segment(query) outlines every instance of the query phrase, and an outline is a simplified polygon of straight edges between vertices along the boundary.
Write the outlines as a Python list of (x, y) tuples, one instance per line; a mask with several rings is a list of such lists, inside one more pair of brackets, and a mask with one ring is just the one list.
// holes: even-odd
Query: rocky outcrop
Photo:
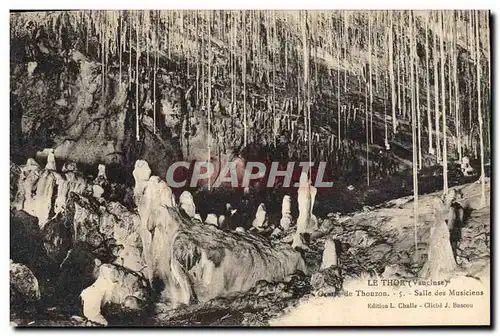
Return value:
[(338, 294), (342, 288), (343, 282), (341, 269), (338, 264), (337, 245), (334, 239), (330, 236), (325, 239), (325, 241), (320, 270), (312, 275), (311, 280), (311, 285), (317, 295), (322, 296), (333, 296)]
[(140, 275), (125, 268), (119, 266), (108, 264), (103, 264), (99, 269), (99, 275), (96, 281), (89, 287), (82, 291), (81, 296), (84, 316), (91, 321), (104, 325), (109, 324), (101, 313), (101, 309), (107, 305), (114, 304), (122, 306), (129, 309), (132, 308), (143, 309), (147, 304), (150, 298), (150, 292), (146, 280)]
[(111, 262), (111, 258), (119, 258), (119, 263), (134, 270), (143, 269), (142, 254), (142, 245), (138, 231), (140, 222), (138, 215), (131, 212), (124, 206), (118, 202), (109, 202), (92, 197), (88, 189), (90, 185), (77, 171), (70, 170), (60, 174), (54, 171), (40, 170), (33, 160), (28, 160), (27, 165), (21, 168), (23, 172), (20, 177), (15, 206), (38, 218), (38, 224), (42, 229), (40, 233), (47, 255), (59, 264), (73, 246), (85, 246), (88, 250), (107, 256), (103, 258)]
[(256, 283), (252, 288), (245, 292), (239, 292), (223, 297), (218, 297), (208, 301), (172, 310), (168, 310), (153, 317), (155, 325), (204, 325), (233, 326), (237, 325), (252, 326), (267, 326), (269, 319), (280, 315), (289, 308), (299, 303), (302, 298), (310, 293), (311, 288), (308, 277), (301, 271), (284, 278), (280, 281), (271, 282), (263, 280)]
[(60, 174), (53, 169), (41, 169), (34, 159), (28, 159), (26, 165), (22, 166), (17, 191), (14, 203), (14, 208), (25, 211), (30, 214), (38, 218), (38, 224), (42, 229), (49, 219), (54, 215), (62, 212), (67, 204), (67, 197), (71, 192), (84, 193), (87, 188), (87, 183), (77, 172), (71, 171)]
[(342, 289), (343, 280), (341, 273), (341, 269), (336, 266), (330, 266), (330, 267), (323, 269), (312, 275), (310, 283), (315, 293), (319, 296), (334, 296), (339, 294)]
[(93, 253), (85, 249), (78, 247), (74, 247), (68, 251), (65, 257), (59, 266), (60, 271), (55, 279), (56, 286), (55, 291), (52, 295), (53, 301), (64, 305), (72, 304), (79, 305), (78, 298), (82, 291), (93, 283), (97, 279), (99, 272), (99, 268), (102, 263)]
[(431, 224), (430, 233), (429, 249), (428, 254), (428, 259), (420, 272), (419, 276), (425, 278), (437, 278), (441, 276), (446, 276), (455, 270), (457, 265), (452, 248), (450, 237), (450, 230), (448, 225), (450, 220), (450, 207), (453, 198), (448, 197), (443, 200), (439, 199), (435, 199), (434, 211), (435, 221)]
[(24, 264), (38, 277), (40, 277), (48, 272), (52, 272), (58, 269), (59, 264), (50, 259), (47, 253), (44, 244), (44, 235), (38, 225), (38, 219), (30, 215), (24, 211), (10, 210), (10, 257), (14, 262)]
[(206, 218), (205, 221), (206, 224), (217, 226), (219, 225), (218, 219), (216, 215), (212, 213), (208, 213)]
[(40, 300), (41, 296), (38, 281), (31, 271), (28, 267), (22, 264), (14, 263), (11, 259), (10, 264), (10, 297), (11, 303), (18, 304), (29, 303), (33, 303)]

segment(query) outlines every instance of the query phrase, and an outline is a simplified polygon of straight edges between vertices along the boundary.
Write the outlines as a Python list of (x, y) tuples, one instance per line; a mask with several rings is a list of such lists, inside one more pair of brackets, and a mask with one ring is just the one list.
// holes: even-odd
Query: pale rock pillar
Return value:
[(262, 202), (258, 207), (255, 218), (252, 223), (252, 226), (258, 231), (262, 231), (268, 228), (268, 217), (265, 208), (265, 206)]
[(141, 197), (144, 191), (151, 175), (151, 170), (148, 164), (145, 160), (137, 160), (134, 167), (133, 176), (135, 180), (134, 193), (134, 199), (137, 205), (138, 205)]
[(196, 211), (196, 207), (194, 202), (193, 197), (189, 191), (183, 191), (179, 199), (179, 207), (184, 210), (184, 212), (191, 218), (195, 217)]
[(47, 151), (47, 163), (45, 167), (46, 170), (51, 170), (56, 171), (56, 163), (55, 158), (54, 151), (55, 150), (51, 149)]
[(322, 270), (328, 268), (332, 266), (338, 266), (338, 258), (334, 239), (330, 236), (325, 239), (324, 252), (323, 250), (322, 260), (321, 267), (320, 265), (320, 270)]
[(283, 198), (282, 205), (282, 216), (280, 221), (280, 225), (282, 229), (286, 231), (290, 228), (292, 222), (291, 207), (291, 199), (289, 195), (285, 195)]
[(310, 233), (315, 230), (317, 225), (317, 221), (312, 213), (314, 205), (316, 195), (317, 191), (315, 187), (311, 185), (311, 183), (307, 176), (307, 174), (303, 172), (301, 175), (299, 184), (298, 193), (298, 199), (299, 215), (297, 221), (297, 229), (292, 242), (292, 247), (304, 247), (304, 244), (302, 240), (302, 235), (305, 233)]

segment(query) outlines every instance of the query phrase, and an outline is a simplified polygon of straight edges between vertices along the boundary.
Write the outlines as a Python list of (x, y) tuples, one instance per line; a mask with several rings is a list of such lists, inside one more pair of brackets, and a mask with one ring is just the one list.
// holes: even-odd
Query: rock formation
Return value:
[(93, 180), (94, 184), (98, 184), (98, 185), (102, 186), (108, 183), (107, 177), (106, 174), (106, 166), (103, 164), (99, 164), (98, 167), (98, 174), (96, 178)]
[(104, 192), (104, 190), (100, 185), (94, 184), (92, 187), (93, 193), (93, 197), (96, 198), (100, 199), (102, 196)]
[(19, 178), (17, 192), (14, 203), (14, 208), (25, 211), (30, 214), (38, 218), (40, 228), (43, 228), (49, 218), (61, 212), (65, 209), (67, 202), (67, 198), (72, 191), (83, 195), (88, 185), (87, 182), (80, 176), (78, 172), (70, 171), (60, 174), (53, 170), (40, 169), (38, 164), (32, 159), (28, 159), (26, 165), (21, 167), (21, 173)]
[(69, 162), (64, 163), (64, 164), (62, 168), (61, 172), (65, 173), (69, 172), (73, 172), (78, 171), (77, 164), (74, 162), (69, 161)]
[[(68, 256), (85, 256), (76, 260), (93, 260), (91, 254), (108, 263), (114, 263), (113, 269), (123, 269), (123, 273), (132, 272), (143, 273), (158, 300), (172, 307), (193, 302), (203, 302), (217, 296), (248, 290), (259, 280), (273, 281), (281, 279), (297, 271), (306, 272), (305, 264), (300, 254), (285, 244), (277, 242), (272, 245), (264, 238), (238, 233), (225, 232), (214, 225), (207, 225), (182, 215), (172, 201), (172, 192), (165, 182), (155, 176), (150, 176), (150, 171), (146, 162), (137, 164), (134, 173), (137, 184), (134, 188), (138, 213), (132, 212), (120, 203), (104, 199), (98, 200), (86, 188), (89, 184), (76, 171), (66, 171), (56, 180), (56, 172), (41, 169), (32, 161), (28, 161), (19, 178), (18, 204), (24, 209), (31, 194), (42, 194), (39, 188), (45, 188), (45, 180), (54, 179), (61, 186), (66, 186), (63, 193), (60, 187), (56, 196), (52, 188), (46, 195), (47, 209), (60, 209), (58, 213), (49, 220), (40, 235), (46, 238), (45, 249), (57, 263), (64, 258), (65, 272), (72, 272)], [(101, 289), (113, 286), (113, 292), (123, 285), (109, 281), (110, 277), (102, 275), (96, 285), (83, 292), (86, 316), (99, 323), (105, 323), (100, 314), (101, 305), (91, 297), (105, 297), (109, 291)], [(119, 301), (126, 305), (134, 306), (135, 299), (126, 298), (134, 293), (121, 293), (118, 299), (110, 298), (111, 302)], [(90, 253), (89, 257), (75, 252), (75, 246), (80, 246)], [(63, 202), (56, 208), (55, 203), (64, 198)], [(89, 270), (97, 265), (88, 262)], [(214, 224), (218, 219), (213, 216)]]
[(461, 170), (463, 175), (466, 176), (470, 176), (474, 175), (474, 170), (470, 165), (470, 161), (468, 157), (467, 156), (463, 156), (465, 157), (462, 157), (461, 166)]
[(135, 181), (134, 190), (134, 199), (137, 205), (139, 204), (139, 200), (143, 193), (146, 185), (151, 175), (151, 170), (147, 162), (143, 160), (136, 160), (133, 172), (133, 176)]
[(338, 294), (342, 288), (343, 282), (342, 273), (338, 263), (338, 257), (334, 238), (330, 236), (325, 239), (324, 248), (320, 270), (312, 275), (310, 283), (315, 292), (318, 296), (333, 296)]
[[(153, 289), (161, 301), (173, 307), (198, 301), (205, 301), (216, 296), (249, 289), (259, 280), (279, 279), (298, 270), (305, 271), (305, 265), (300, 255), (285, 244), (270, 245), (267, 241), (254, 237), (248, 237), (225, 232), (216, 227), (218, 217), (208, 214), (206, 222), (216, 225), (205, 225), (180, 215), (179, 210), (156, 200), (159, 196), (153, 199), (154, 193), (150, 189), (162, 190), (156, 186), (162, 183), (150, 183), (146, 187), (138, 208), (141, 221), (141, 235), (150, 235), (147, 239), (142, 238), (147, 276)], [(248, 263), (249, 258), (254, 262)]]
[(324, 245), (324, 249), (322, 257), (322, 262), (320, 268), (321, 269), (325, 269), (332, 266), (338, 266), (338, 260), (336, 246), (334, 239), (331, 237), (326, 237)]
[(211, 213), (207, 215), (205, 222), (206, 224), (210, 224), (216, 226), (218, 226), (218, 219), (216, 215), (212, 213)]
[(45, 168), (47, 170), (51, 170), (56, 171), (56, 163), (55, 159), (54, 150), (52, 149), (48, 149), (47, 152), (47, 162)]
[(317, 191), (315, 187), (311, 185), (311, 183), (308, 179), (307, 174), (303, 172), (300, 177), (300, 184), (298, 190), (298, 199), (299, 215), (297, 221), (297, 229), (292, 242), (292, 247), (296, 248), (297, 247), (302, 248), (306, 247), (303, 241), (303, 234), (312, 232), (317, 229), (317, 221), (312, 213)]
[(441, 199), (435, 199), (434, 210), (435, 219), (432, 223), (430, 229), (430, 237), (428, 255), (428, 259), (421, 270), (419, 276), (425, 278), (431, 278), (435, 279), (449, 274), (456, 269), (456, 262), (454, 256), (450, 239), (450, 232), (447, 224), (450, 214), (450, 201), (452, 198), (453, 193), (443, 200)]
[(11, 303), (16, 303), (20, 304), (27, 303), (32, 303), (40, 300), (41, 296), (38, 281), (31, 271), (28, 267), (22, 264), (15, 263), (10, 259), (10, 297)]
[(280, 225), (282, 229), (286, 231), (290, 228), (292, 222), (291, 207), (291, 199), (289, 195), (285, 195), (283, 198), (282, 205), (282, 216), (280, 221)]
[(104, 325), (108, 325), (107, 321), (101, 313), (101, 309), (108, 304), (115, 304), (123, 306), (129, 305), (131, 298), (135, 296), (136, 300), (143, 303), (140, 307), (144, 307), (149, 300), (150, 293), (145, 279), (136, 273), (130, 271), (125, 268), (119, 266), (108, 264), (102, 264), (99, 270), (99, 276), (95, 282), (89, 287), (82, 291), (81, 295), (83, 308), (83, 314), (89, 320)]
[(265, 206), (262, 202), (258, 207), (255, 217), (255, 218), (252, 223), (252, 227), (256, 229), (259, 232), (265, 231), (268, 227), (268, 218)]
[(218, 226), (222, 228), (225, 228), (226, 222), (225, 216), (224, 215), (220, 215), (218, 219), (218, 224), (219, 222)]
[(179, 198), (179, 207), (185, 212), (188, 217), (192, 218), (195, 216), (196, 212), (196, 207), (194, 203), (193, 197), (189, 191), (183, 191)]

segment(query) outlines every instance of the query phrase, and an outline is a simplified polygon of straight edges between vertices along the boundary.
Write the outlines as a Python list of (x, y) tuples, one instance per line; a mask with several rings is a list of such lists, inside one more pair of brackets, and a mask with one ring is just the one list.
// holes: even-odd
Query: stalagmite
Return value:
[(103, 164), (99, 164), (98, 167), (98, 174), (95, 180), (94, 181), (95, 184), (100, 184), (98, 185), (106, 184), (108, 180), (107, 181), (106, 170), (106, 166)]
[(224, 215), (220, 215), (218, 219), (219, 227), (224, 228), (225, 226), (225, 217)]
[(474, 169), (470, 166), (469, 157), (465, 156), (463, 158), (462, 156), (461, 166), (461, 170), (464, 176), (469, 176), (474, 175)]
[(289, 229), (292, 222), (291, 207), (291, 199), (289, 195), (285, 195), (283, 198), (282, 205), (282, 216), (280, 221), (280, 225), (285, 231)]
[(208, 214), (206, 219), (205, 222), (206, 224), (210, 224), (213, 225), (218, 226), (218, 219), (216, 215), (212, 213), (211, 213), (209, 214)]
[(314, 293), (318, 296), (335, 296), (342, 290), (343, 284), (343, 279), (341, 270), (338, 266), (338, 260), (336, 250), (335, 243), (332, 237), (328, 237), (325, 241), (325, 248), (323, 254), (320, 270), (312, 275), (310, 281)]
[(147, 162), (143, 160), (137, 160), (134, 167), (133, 176), (135, 180), (134, 193), (134, 199), (137, 205), (138, 204), (143, 193), (147, 183), (151, 175), (151, 170)]
[(420, 272), (419, 276), (423, 278), (436, 279), (447, 275), (454, 271), (457, 265), (453, 253), (450, 238), (450, 233), (449, 228), (446, 222), (449, 218), (451, 202), (454, 197), (454, 192), (450, 192), (448, 196), (445, 192), (445, 199), (436, 199), (434, 206), (434, 214), (435, 218), (430, 229), (430, 237), (428, 255), (428, 259)]
[(21, 169), (17, 187), (17, 193), (14, 202), (14, 208), (18, 210), (24, 210), (29, 213), (33, 212), (33, 198), (32, 190), (38, 179), (40, 174), (40, 167), (38, 163), (32, 158), (28, 158), (25, 166), (21, 166)]
[(193, 218), (199, 220), (201, 222), (202, 222), (201, 215), (197, 213), (196, 213)]
[(330, 267), (331, 266), (338, 266), (338, 259), (335, 242), (333, 238), (329, 236), (325, 240), (324, 249), (322, 257), (322, 262), (320, 268), (322, 270)]
[(45, 167), (46, 170), (51, 170), (55, 171), (56, 169), (56, 165), (54, 151), (53, 149), (49, 149), (47, 155), (47, 163)]
[(268, 220), (267, 213), (265, 207), (265, 206), (262, 202), (258, 207), (255, 217), (255, 218), (252, 223), (252, 227), (256, 229), (256, 230), (260, 232), (263, 231), (268, 228)]
[(302, 172), (300, 178), (300, 184), (298, 190), (298, 199), (299, 215), (297, 221), (297, 229), (292, 242), (292, 247), (304, 247), (303, 239), (302, 235), (305, 233), (310, 233), (314, 231), (316, 225), (312, 213), (314, 205), (317, 189), (313, 186), (308, 178), (306, 173)]
[(184, 210), (184, 211), (189, 217), (193, 218), (196, 214), (196, 207), (194, 203), (193, 197), (190, 192), (186, 190), (180, 195), (179, 200), (179, 207)]

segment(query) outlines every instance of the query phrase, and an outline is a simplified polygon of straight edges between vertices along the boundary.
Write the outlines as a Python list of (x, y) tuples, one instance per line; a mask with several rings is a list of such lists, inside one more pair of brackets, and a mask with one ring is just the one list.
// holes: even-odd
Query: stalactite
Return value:
[(104, 94), (105, 86), (105, 49), (104, 26), (103, 22), (104, 12), (100, 12), (99, 21), (100, 46), (101, 64), (101, 98), (103, 102), (105, 98)]
[[(303, 49), (304, 84), (303, 91), (305, 94), (304, 105), (304, 109), (306, 121), (307, 137), (308, 144), (309, 162), (312, 162), (311, 155), (312, 150), (311, 147), (311, 125), (310, 102), (310, 89), (309, 66), (309, 54), (310, 50), (309, 45), (308, 24), (308, 16), (307, 11), (303, 11), (302, 20), (302, 27)], [(309, 178), (310, 176), (310, 169), (309, 171)]]
[(370, 119), (370, 142), (373, 143), (373, 113), (372, 106), (373, 102), (372, 81), (372, 45), (371, 18), (372, 17), (369, 13), (368, 18), (368, 50), (369, 68), (369, 72), (367, 75), (367, 82), (369, 87), (370, 103), (369, 101)]
[[(421, 122), (420, 101), (420, 97), (419, 90), (420, 92), (419, 77), (419, 67), (418, 58), (417, 61), (415, 65), (416, 71), (415, 70), (416, 90), (416, 104), (417, 116), (418, 150), (418, 166), (420, 170), (422, 167), (422, 158), (421, 147), (422, 149), (421, 142), (422, 142), (421, 137)], [(413, 46), (413, 57), (414, 61), (416, 56), (414, 53), (416, 53), (416, 47)], [(414, 38), (411, 40), (415, 40)]]
[(120, 28), (119, 33), (120, 37), (119, 38), (119, 84), (121, 87), (122, 77), (122, 54), (123, 36), (123, 24), (122, 15), (120, 15)]
[[(349, 39), (348, 22), (348, 17), (346, 16), (346, 12), (345, 10), (341, 13), (343, 13), (344, 23), (344, 35), (343, 33), (344, 41), (344, 46), (343, 44), (344, 51), (344, 55), (343, 59), (347, 59), (347, 47), (349, 43)], [(345, 66), (344, 68), (344, 93), (348, 92), (347, 91), (347, 70)]]
[(272, 44), (271, 52), (272, 54), (272, 80), (273, 84), (272, 93), (272, 104), (273, 126), (273, 142), (276, 147), (277, 128), (276, 119), (276, 113), (275, 109), (276, 101), (275, 103), (276, 95), (275, 89), (276, 85), (276, 62), (275, 58), (276, 38), (276, 20), (274, 12), (271, 13), (272, 17)]
[(455, 107), (456, 121), (455, 119), (456, 131), (457, 143), (459, 160), (462, 161), (461, 129), (460, 106), (460, 87), (458, 79), (457, 70), (458, 65), (457, 56), (457, 27), (456, 23), (458, 18), (454, 17), (453, 42), (453, 55), (452, 53), (454, 67), (454, 71), (455, 103)]
[(337, 133), (338, 141), (338, 146), (336, 147), (340, 148), (341, 144), (341, 119), (340, 110), (341, 108), (340, 103), (341, 105), (340, 96), (340, 62), (341, 44), (341, 40), (339, 39), (336, 41), (338, 42), (337, 47), (337, 119), (338, 129)]
[(129, 56), (128, 75), (128, 89), (130, 89), (132, 82), (132, 38), (132, 20), (129, 16)]
[(393, 12), (389, 10), (389, 73), (391, 89), (391, 99), (392, 117), (393, 133), (395, 134), (397, 129), (396, 110), (396, 99), (395, 84), (394, 71), (393, 40), (393, 20), (392, 16)]
[(416, 122), (416, 110), (415, 106), (419, 101), (415, 102), (414, 67), (416, 66), (415, 62), (414, 45), (413, 41), (414, 39), (414, 28), (413, 15), (412, 11), (409, 11), (409, 19), (410, 31), (409, 35), (410, 43), (410, 80), (411, 100), (411, 104), (412, 146), (413, 162), (412, 160), (413, 184), (413, 192), (414, 200), (413, 204), (414, 230), (414, 239), (415, 254), (418, 250), (417, 232), (418, 218), (418, 172), (417, 163), (418, 159), (417, 155)]
[(199, 103), (200, 79), (200, 65), (201, 59), (200, 55), (201, 51), (201, 47), (199, 41), (200, 32), (199, 29), (199, 12), (195, 11), (195, 31), (196, 51), (195, 55), (196, 71), (196, 105), (200, 104)]
[(440, 118), (439, 103), (439, 85), (438, 62), (437, 38), (437, 32), (434, 32), (433, 37), (433, 67), (434, 71), (433, 75), (434, 79), (434, 93), (435, 105), (434, 103), (435, 109), (435, 120), (436, 142), (436, 154), (438, 163), (441, 159), (440, 133), (440, 129), (439, 122)]
[[(156, 78), (158, 62), (158, 26), (159, 14), (155, 19), (155, 48), (154, 59), (153, 80), (153, 131), (155, 135), (156, 133)], [(185, 137), (184, 136), (183, 134), (181, 138)]]
[(476, 52), (475, 38), (475, 27), (473, 11), (469, 9), (468, 13), (469, 43), (469, 49), (470, 56), (467, 60), (467, 73), (471, 78), (467, 81), (468, 95), (468, 111), (469, 109), (468, 118), (468, 143), (469, 151), (471, 151), (474, 146), (473, 141), (473, 126), (472, 122), (473, 118), (473, 97), (475, 94), (476, 89), (475, 88), (475, 76), (476, 72), (475, 70), (475, 66), (470, 63), (474, 61)]
[(246, 94), (247, 96), (246, 87), (246, 68), (247, 64), (246, 55), (247, 50), (246, 47), (246, 16), (244, 11), (241, 12), (242, 20), (242, 38), (243, 42), (242, 53), (242, 69), (243, 91), (243, 114), (244, 136), (244, 146), (246, 147), (248, 143), (247, 117), (247, 107)]
[(429, 22), (429, 15), (427, 15), (425, 19), (425, 45), (426, 67), (426, 90), (427, 106), (426, 104), (427, 115), (428, 127), (427, 125), (428, 139), (428, 151), (430, 154), (434, 154), (433, 143), (433, 138), (432, 134), (433, 130), (432, 125), (431, 109), (430, 102), (430, 93), (431, 87), (430, 89), (429, 58), (429, 43), (428, 34), (429, 26), (428, 28)]
[(442, 105), (442, 118), (443, 124), (442, 128), (443, 138), (443, 154), (442, 152), (443, 160), (443, 191), (444, 195), (447, 195), (448, 189), (448, 171), (447, 166), (448, 162), (447, 149), (447, 130), (446, 121), (445, 82), (445, 65), (444, 42), (444, 25), (443, 18), (444, 14), (442, 10), (439, 15), (440, 37), (440, 43), (441, 65), (441, 83)]
[[(207, 138), (208, 154), (207, 158), (207, 162), (211, 162), (212, 133), (211, 126), (212, 128), (211, 121), (211, 106), (212, 84), (212, 70), (211, 72), (212, 56), (211, 26), (212, 22), (211, 11), (207, 11), (207, 36), (208, 58), (208, 63), (207, 67), (208, 75), (207, 73), (208, 81), (208, 85), (207, 106), (206, 104), (207, 110), (208, 127)], [(208, 181), (208, 190), (211, 191), (211, 176), (209, 176)]]
[(140, 142), (139, 125), (139, 77), (140, 79), (139, 72), (139, 58), (140, 54), (139, 37), (139, 12), (136, 12), (136, 73), (135, 77), (136, 81), (136, 100), (135, 104), (136, 112), (136, 140)]
[(400, 28), (401, 24), (401, 14), (398, 21), (398, 27), (396, 27), (396, 33), (398, 33), (396, 42), (397, 48), (396, 47), (397, 53), (397, 62), (396, 60), (397, 68), (397, 84), (398, 106), (398, 113), (401, 117), (402, 113), (401, 104), (401, 67), (401, 50), (402, 48)]
[(406, 28), (404, 28), (405, 24), (404, 16), (405, 12), (401, 12), (401, 44), (400, 51), (401, 55), (402, 81), (402, 95), (403, 117), (407, 119), (407, 84), (408, 86), (407, 80), (408, 72), (409, 74), (407, 55), (407, 44), (406, 37), (404, 33)]
[(483, 125), (483, 117), (481, 107), (481, 76), (480, 53), (480, 46), (479, 23), (479, 17), (478, 11), (475, 11), (476, 48), (476, 60), (477, 82), (477, 93), (478, 115), (479, 129), (480, 147), (481, 169), (481, 206), (485, 206), (486, 202), (485, 180), (484, 155)]
[[(378, 30), (379, 11), (375, 11), (375, 21), (374, 28), (375, 26), (374, 35), (374, 45), (373, 47), (375, 55), (374, 60), (373, 58), (375, 77), (375, 92), (378, 93), (378, 42)], [(373, 138), (372, 141), (373, 143)]]
[[(445, 43), (446, 51), (446, 57), (448, 65), (448, 98), (449, 114), (450, 118), (452, 115), (455, 120), (454, 110), (452, 105), (453, 103), (453, 99), (452, 82), (451, 84), (452, 78), (452, 65), (453, 61), (452, 58), (453, 52), (453, 48), (452, 41), (448, 41)], [(443, 21), (443, 25), (446, 24), (446, 30), (451, 32), (452, 27), (451, 26), (449, 11), (446, 11), (446, 23)]]

